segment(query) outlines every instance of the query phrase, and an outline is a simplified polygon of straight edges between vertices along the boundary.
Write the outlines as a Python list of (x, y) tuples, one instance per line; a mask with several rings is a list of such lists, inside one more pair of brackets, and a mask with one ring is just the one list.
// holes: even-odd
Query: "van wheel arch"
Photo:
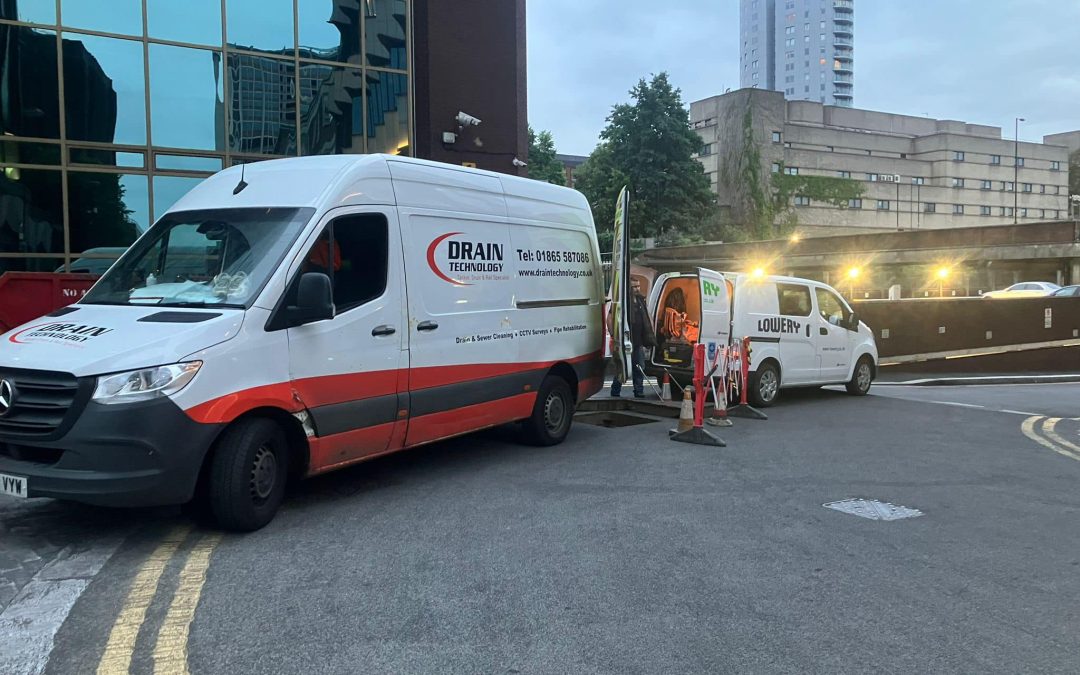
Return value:
[(191, 504), (193, 515), (199, 517), (203, 516), (209, 487), (209, 474), (218, 446), (218, 441), (228, 429), (245, 420), (257, 418), (270, 420), (277, 424), (285, 435), (289, 451), (289, 464), (287, 474), (288, 481), (302, 479), (307, 473), (310, 461), (310, 447), (302, 424), (290, 413), (280, 408), (264, 407), (249, 411), (233, 420), (221, 429), (203, 456)]
[(564, 362), (560, 362), (553, 366), (548, 372), (546, 377), (557, 377), (564, 380), (570, 388), (570, 389), (576, 404), (579, 392), (579, 381), (575, 370), (568, 364)]

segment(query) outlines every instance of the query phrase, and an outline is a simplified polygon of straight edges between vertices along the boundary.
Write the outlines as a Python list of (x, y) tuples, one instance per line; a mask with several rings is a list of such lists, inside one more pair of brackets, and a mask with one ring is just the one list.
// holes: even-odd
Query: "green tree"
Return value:
[(630, 92), (632, 102), (614, 106), (600, 137), (601, 142), (576, 174), (576, 185), (590, 202), (602, 241), (606, 241), (613, 226), (615, 200), (622, 185), (629, 185), (631, 192), (631, 236), (696, 237), (704, 224), (715, 213), (715, 200), (701, 164), (692, 156), (703, 147), (700, 138), (690, 127), (688, 110), (682, 102), (680, 90), (672, 86), (666, 73), (661, 73), (648, 80), (642, 78)]
[(545, 130), (537, 134), (530, 125), (528, 129), (529, 151), (529, 163), (528, 167), (529, 177), (538, 180), (561, 186), (565, 184), (565, 170), (563, 164), (557, 159), (555, 144), (552, 134)]

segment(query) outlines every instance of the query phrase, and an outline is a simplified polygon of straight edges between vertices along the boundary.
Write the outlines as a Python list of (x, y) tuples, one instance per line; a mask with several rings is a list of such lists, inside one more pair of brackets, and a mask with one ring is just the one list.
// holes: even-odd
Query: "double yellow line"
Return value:
[[(131, 665), (138, 637), (144, 623), (148, 609), (156, 596), (164, 571), (191, 533), (191, 526), (183, 525), (172, 529), (142, 565), (132, 583), (120, 612), (112, 628), (97, 669), (98, 675), (127, 675)], [(187, 646), (190, 628), (203, 588), (212, 553), (221, 539), (221, 534), (212, 533), (201, 536), (189, 550), (183, 567), (179, 574), (179, 582), (164, 620), (158, 631), (153, 656), (155, 674), (188, 675)]]
[(1029, 438), (1039, 444), (1061, 455), (1080, 462), (1080, 446), (1065, 439), (1056, 429), (1057, 425), (1064, 418), (1052, 418), (1041, 416), (1030, 416), (1022, 424), (1022, 432)]

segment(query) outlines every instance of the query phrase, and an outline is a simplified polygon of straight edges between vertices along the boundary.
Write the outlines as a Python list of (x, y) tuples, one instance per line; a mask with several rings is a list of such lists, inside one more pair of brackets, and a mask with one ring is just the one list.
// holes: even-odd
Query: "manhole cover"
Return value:
[(824, 507), (868, 519), (889, 521), (917, 517), (924, 515), (920, 510), (910, 508), (876, 500), (860, 499), (847, 499), (845, 500), (823, 504)]
[(608, 412), (579, 413), (573, 418), (576, 422), (609, 428), (622, 427), (653, 423), (660, 421), (659, 418), (642, 416), (624, 413), (608, 411)]

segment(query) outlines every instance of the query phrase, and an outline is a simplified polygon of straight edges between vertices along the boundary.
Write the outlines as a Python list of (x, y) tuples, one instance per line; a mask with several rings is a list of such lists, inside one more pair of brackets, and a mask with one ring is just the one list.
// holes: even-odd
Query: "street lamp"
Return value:
[(936, 276), (939, 282), (939, 297), (943, 297), (943, 284), (946, 279), (950, 276), (951, 272), (950, 267), (940, 267), (936, 272), (935, 276)]
[(853, 300), (854, 296), (853, 286), (855, 281), (861, 274), (861, 269), (858, 267), (852, 267), (847, 271), (847, 275), (849, 282), (849, 298)]
[(1019, 123), (1025, 121), (1025, 118), (1020, 118), (1015, 118), (1014, 133), (1014, 180), (1013, 184), (1014, 196), (1014, 224), (1018, 224), (1018, 196), (1019, 192), (1018, 171), (1019, 167), (1018, 144), (1019, 143), (1018, 134)]

